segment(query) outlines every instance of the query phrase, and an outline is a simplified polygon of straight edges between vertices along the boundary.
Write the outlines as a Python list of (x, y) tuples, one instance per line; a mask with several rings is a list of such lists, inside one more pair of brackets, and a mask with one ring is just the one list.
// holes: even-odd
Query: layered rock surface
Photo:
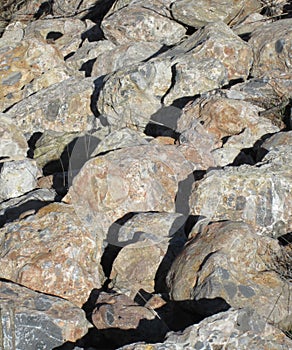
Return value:
[(179, 0), (17, 1), (6, 0), (0, 4), (0, 263), (0, 348), (4, 350), (69, 349), (182, 349), (188, 347), (199, 349), (290, 349), (292, 324), (291, 307), (291, 208), (292, 198), (291, 153), (292, 137), (291, 3), (287, 1), (229, 0)]

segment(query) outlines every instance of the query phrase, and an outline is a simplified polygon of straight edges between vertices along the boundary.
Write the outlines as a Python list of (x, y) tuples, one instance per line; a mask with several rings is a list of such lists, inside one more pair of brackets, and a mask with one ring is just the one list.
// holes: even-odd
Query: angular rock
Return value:
[[(24, 133), (42, 132), (45, 130), (52, 130), (58, 132), (64, 132), (64, 128), (68, 132), (82, 131), (91, 130), (100, 125), (99, 120), (95, 118), (94, 114), (91, 109), (91, 100), (94, 90), (94, 80), (90, 78), (81, 79), (70, 78), (58, 84), (55, 84), (32, 95), (24, 99), (12, 107), (6, 114), (16, 125), (20, 127)], [(78, 84), (78, 89), (75, 88)]]
[(257, 0), (245, 0), (241, 1), (227, 0), (229, 1), (221, 0), (216, 0), (208, 1), (208, 5), (204, 0), (180, 0), (173, 2), (171, 10), (174, 19), (189, 26), (199, 28), (211, 22), (223, 21), (228, 24), (233, 24), (237, 23), (248, 14), (254, 12), (262, 10), (262, 3)]
[(184, 215), (176, 213), (140, 213), (129, 220), (120, 228), (115, 241), (113, 237), (109, 237), (109, 242), (114, 245), (123, 247), (114, 260), (110, 276), (111, 281), (110, 285), (114, 290), (118, 290), (134, 298), (138, 291), (142, 289), (147, 292), (151, 293), (155, 290), (161, 292), (165, 292), (165, 280), (166, 274), (172, 262), (185, 243), (186, 237), (183, 230), (186, 219)]
[(28, 149), (28, 145), (24, 136), (19, 128), (14, 125), (11, 120), (5, 116), (2, 112), (0, 115), (0, 158), (1, 162), (8, 160), (17, 160), (25, 158), (27, 154)]
[(51, 189), (36, 189), (22, 196), (15, 198), (10, 199), (0, 203), (0, 228), (6, 223), (14, 220), (18, 218), (23, 218), (30, 215), (34, 214), (37, 210), (46, 205), (54, 201), (57, 195), (55, 191)]
[(97, 10), (101, 10), (104, 6), (103, 1), (89, 0), (85, 0), (80, 3), (80, 1), (78, 0), (56, 0), (49, 4), (49, 5), (54, 16), (69, 17), (81, 18), (85, 17), (90, 14), (93, 9), (94, 11), (95, 5), (99, 5)]
[(1, 201), (20, 196), (36, 188), (37, 182), (37, 178), (39, 171), (34, 160), (28, 159), (24, 159), (15, 161), (0, 163), (1, 168), (0, 171), (0, 201)]
[(287, 149), (292, 146), (292, 131), (287, 131), (289, 132), (279, 132), (272, 136), (266, 140), (264, 142), (260, 147), (268, 151), (275, 150), (276, 150), (281, 147), (287, 147)]
[(61, 345), (68, 341), (75, 342), (86, 334), (90, 325), (86, 319), (84, 311), (78, 308), (71, 303), (63, 299), (39, 293), (13, 283), (0, 281), (0, 305), (1, 309), (0, 322), (0, 336), (1, 346), (3, 350), (31, 350), (40, 349), (49, 350)]
[(189, 201), (190, 213), (194, 215), (201, 215), (205, 216), (211, 220), (235, 220), (244, 221), (248, 223), (256, 229), (258, 233), (272, 235), (280, 223), (287, 234), (292, 228), (292, 221), (289, 213), (291, 204), (291, 169), (290, 165), (291, 159), (291, 153), (288, 149), (276, 152), (263, 159), (262, 163), (255, 166), (244, 165), (237, 167), (227, 167), (221, 170), (210, 170), (203, 179), (194, 184), (192, 192)]
[(156, 60), (147, 62), (131, 68), (126, 68), (115, 73), (109, 76), (104, 85), (100, 93), (97, 104), (98, 111), (102, 114), (106, 116), (109, 123), (114, 129), (125, 127), (129, 127), (143, 131), (148, 123), (152, 114), (156, 112), (161, 106), (161, 99), (166, 93), (171, 85), (172, 74), (169, 60)]
[[(226, 309), (226, 304), (236, 308), (240, 308), (248, 306), (271, 322), (287, 329), (291, 329), (292, 315), (288, 307), (292, 285), (279, 269), (289, 262), (284, 260), (286, 249), (281, 247), (277, 241), (271, 238), (259, 236), (250, 226), (242, 222), (228, 222), (213, 223), (208, 226), (190, 240), (173, 264), (167, 277), (172, 300), (185, 300), (192, 299), (196, 301), (195, 310), (206, 315)], [(286, 266), (286, 276), (288, 271)]]
[(76, 305), (81, 306), (85, 303), (92, 289), (101, 287), (104, 278), (100, 264), (101, 250), (101, 242), (83, 227), (73, 208), (64, 204), (54, 203), (40, 209), (36, 214), (22, 220), (9, 223), (0, 229), (1, 249), (0, 253), (1, 273), (0, 277), (16, 282), (34, 290), (62, 297), (70, 301)]
[(117, 44), (125, 44), (134, 41), (144, 41), (148, 42), (153, 41), (158, 42), (163, 45), (172, 45), (178, 42), (186, 33), (186, 29), (180, 24), (172, 20), (168, 9), (159, 1), (153, 1), (149, 2), (141, 1), (131, 2), (128, 6), (122, 7), (105, 18), (102, 22), (101, 27), (106, 38)]
[(282, 72), (291, 72), (292, 63), (291, 60), (292, 30), (292, 19), (286, 19), (270, 23), (257, 29), (252, 34), (249, 43), (253, 48), (254, 52), (254, 63), (251, 74), (255, 77), (261, 77), (262, 75), (274, 70), (278, 70)]
[(89, 160), (74, 179), (68, 193), (64, 200), (73, 204), (78, 215), (87, 227), (93, 229), (101, 224), (106, 236), (109, 226), (129, 212), (152, 211), (175, 212), (175, 198), (178, 188), (178, 182), (186, 178), (193, 170), (190, 164), (174, 146), (144, 145), (121, 149)]
[(127, 66), (131, 66), (138, 63), (146, 60), (158, 52), (161, 48), (161, 44), (156, 42), (132, 42), (134, 43), (129, 43), (118, 46), (110, 50), (106, 50), (97, 56), (92, 68), (91, 76), (99, 76), (111, 73)]
[(69, 71), (65, 63), (62, 55), (57, 48), (49, 44), (43, 38), (28, 38), (15, 44), (1, 47), (0, 52), (0, 68), (2, 72), (0, 103), (1, 111), (5, 110), (26, 97), (34, 93), (55, 83), (57, 83), (69, 78)]
[(138, 343), (124, 346), (119, 350), (145, 350), (184, 349), (188, 348), (206, 350), (224, 348), (228, 350), (243, 349), (248, 349), (252, 348), (260, 350), (264, 350), (268, 349), (275, 350), (289, 349), (292, 345), (292, 341), (281, 331), (277, 328), (266, 322), (266, 319), (247, 307), (239, 310), (231, 309), (225, 312), (219, 313), (205, 319), (198, 324), (190, 326), (182, 332), (170, 332), (163, 343), (152, 344)]
[(34, 38), (36, 39), (41, 38), (58, 49), (62, 54), (64, 58), (69, 54), (76, 51), (80, 45), (82, 41), (81, 34), (86, 30), (86, 26), (84, 22), (76, 18), (62, 18), (50, 19), (48, 18), (44, 21), (36, 21), (29, 23), (25, 29), (25, 38)]

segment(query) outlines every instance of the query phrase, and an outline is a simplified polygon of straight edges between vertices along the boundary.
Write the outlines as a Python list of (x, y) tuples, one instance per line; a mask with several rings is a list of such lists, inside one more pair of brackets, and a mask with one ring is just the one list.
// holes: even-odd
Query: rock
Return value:
[(57, 196), (56, 192), (51, 189), (36, 189), (22, 196), (16, 198), (12, 198), (1, 203), (0, 204), (0, 227), (2, 227), (5, 223), (10, 222), (18, 218), (23, 218), (30, 215), (34, 214), (37, 210), (55, 200)]
[(101, 250), (101, 242), (83, 227), (73, 208), (64, 204), (54, 203), (40, 209), (37, 213), (24, 219), (6, 224), (0, 231), (1, 250), (0, 254), (1, 270), (1, 277), (23, 285), (31, 289), (64, 298), (79, 306), (84, 304), (93, 288), (100, 288), (104, 279), (100, 264)]
[(252, 70), (252, 75), (255, 77), (260, 77), (272, 70), (278, 70), (282, 72), (291, 72), (291, 66), (292, 64), (290, 54), (290, 50), (292, 39), (292, 28), (291, 30), (292, 19), (286, 19), (270, 23), (257, 29), (252, 34), (249, 43), (253, 48), (254, 52), (254, 62)]
[[(69, 132), (77, 132), (91, 130), (100, 125), (99, 120), (95, 118), (94, 114), (91, 109), (91, 97), (94, 91), (94, 80), (90, 78), (79, 80), (81, 79), (70, 78), (58, 84), (55, 84), (32, 95), (24, 99), (12, 107), (6, 114), (16, 125), (20, 127), (24, 133), (42, 132), (45, 130), (52, 130), (58, 132), (64, 132), (64, 127)], [(78, 90), (75, 88), (78, 83)]]
[(187, 56), (199, 61), (208, 58), (216, 59), (224, 65), (227, 71), (227, 76), (228, 80), (239, 79), (246, 79), (249, 75), (250, 70), (253, 62), (253, 53), (251, 47), (232, 31), (227, 25), (222, 22), (215, 23), (211, 23), (202, 28), (177, 45), (167, 51), (160, 56), (165, 57), (172, 57), (174, 61), (181, 57)]
[(5, 116), (2, 112), (0, 115), (0, 158), (1, 162), (9, 160), (9, 161), (14, 160), (19, 160), (25, 158), (27, 154), (28, 149), (28, 145), (24, 136), (20, 130), (10, 119)]
[(180, 24), (172, 20), (169, 12), (166, 6), (161, 2), (157, 0), (149, 2), (141, 1), (131, 2), (127, 7), (122, 7), (108, 16), (102, 21), (101, 26), (102, 29), (106, 38), (117, 44), (124, 44), (135, 41), (158, 42), (163, 45), (172, 45), (178, 42), (186, 34), (186, 29)]
[(282, 147), (287, 147), (287, 149), (292, 146), (292, 131), (287, 131), (289, 132), (279, 132), (272, 136), (266, 140), (264, 142), (260, 147), (268, 151), (274, 150), (278, 150), (276, 149)]
[(4, 111), (16, 103), (38, 91), (51, 85), (62, 81), (69, 78), (69, 71), (65, 63), (62, 55), (56, 47), (47, 43), (41, 38), (27, 38), (18, 43), (7, 46), (2, 46), (0, 50), (0, 69), (2, 70), (1, 91), (0, 97), (1, 105), (1, 111)]
[(150, 293), (156, 291), (165, 292), (165, 280), (166, 274), (174, 259), (185, 243), (186, 237), (183, 230), (186, 219), (182, 214), (174, 213), (140, 213), (129, 220), (120, 228), (116, 239), (110, 236), (108, 242), (114, 245), (123, 247), (118, 254), (113, 263), (110, 276), (111, 282), (109, 286), (115, 290), (128, 295), (133, 298), (140, 289)]
[(227, 0), (229, 1), (215, 0), (211, 1), (207, 7), (204, 0), (179, 0), (174, 2), (171, 7), (171, 11), (174, 19), (191, 27), (199, 28), (206, 25), (211, 22), (223, 21), (228, 24), (233, 24), (237, 23), (248, 14), (254, 12), (259, 11), (263, 8), (261, 2), (257, 0), (245, 0), (241, 1)]
[(176, 349), (184, 349), (188, 348), (205, 350), (225, 347), (224, 348), (230, 350), (255, 348), (253, 349), (263, 350), (267, 349), (280, 350), (284, 348), (291, 349), (292, 341), (284, 333), (277, 328), (266, 322), (265, 317), (260, 316), (255, 312), (247, 307), (239, 310), (230, 309), (229, 311), (219, 313), (205, 319), (198, 324), (190, 326), (182, 332), (170, 332), (163, 343), (152, 344), (138, 343), (124, 346), (119, 350), (153, 350)]
[(17, 21), (10, 23), (5, 29), (2, 35), (1, 40), (1, 47), (3, 46), (7, 46), (19, 43), (23, 39), (24, 35), (24, 30), (26, 26), (23, 22)]
[(151, 137), (148, 137), (144, 134), (128, 128), (121, 128), (123, 129), (113, 131), (101, 141), (95, 149), (91, 154), (91, 158), (99, 154), (118, 149), (136, 146), (141, 145), (147, 145), (151, 139)]
[(58, 49), (58, 51), (62, 53), (63, 57), (75, 52), (79, 47), (82, 41), (81, 34), (86, 30), (86, 26), (84, 22), (76, 18), (63, 18), (55, 19), (46, 18), (46, 21), (36, 21), (29, 23), (25, 29), (25, 38), (34, 38), (36, 39), (41, 38)]
[(142, 130), (143, 132), (152, 115), (162, 106), (161, 101), (162, 97), (166, 94), (171, 84), (172, 75), (171, 70), (171, 66), (169, 60), (156, 60), (140, 64), (136, 66), (118, 71), (107, 78), (98, 98), (97, 107), (99, 112), (107, 117), (108, 123), (115, 129), (126, 127)]
[(191, 239), (174, 262), (167, 277), (172, 300), (185, 300), (192, 299), (196, 301), (194, 308), (199, 312), (208, 315), (226, 309), (226, 304), (236, 308), (249, 307), (253, 309), (268, 320), (287, 329), (291, 328), (292, 318), (291, 313), (287, 307), (291, 290), (291, 284), (280, 272), (280, 266), (285, 265), (283, 250), (277, 241), (268, 237), (261, 237), (248, 225), (242, 222), (227, 222), (212, 223)]
[(109, 226), (129, 212), (151, 211), (175, 212), (175, 198), (178, 188), (178, 182), (184, 179), (192, 172), (192, 168), (175, 146), (144, 145), (121, 149), (89, 160), (74, 179), (67, 195), (63, 200), (73, 204), (77, 214), (85, 225), (93, 230), (101, 224), (106, 236)]
[(241, 21), (231, 28), (238, 35), (248, 35), (256, 29), (266, 24), (271, 22), (272, 20), (267, 19), (267, 18), (259, 13), (252, 13), (249, 15)]
[(63, 299), (44, 294), (38, 293), (19, 285), (7, 282), (0, 281), (0, 305), (1, 309), (0, 322), (1, 337), (0, 338), (3, 350), (16, 350), (27, 349), (25, 350), (45, 349), (49, 350), (61, 345), (65, 342), (69, 341), (74, 342), (86, 334), (90, 325), (86, 319), (84, 311), (78, 308), (71, 303)]
[(0, 201), (1, 201), (20, 196), (36, 188), (37, 180), (37, 176), (39, 171), (34, 160), (28, 159), (24, 159), (22, 160), (13, 161), (9, 162), (5, 162), (1, 164), (0, 175)]
[(117, 46), (110, 50), (106, 50), (97, 56), (92, 68), (91, 76), (95, 76), (97, 77), (103, 75), (108, 74), (128, 66), (131, 66), (140, 62), (145, 61), (157, 53), (158, 53), (161, 48), (161, 44), (156, 42), (134, 42)]
[(291, 201), (291, 181), (290, 176), (291, 170), (289, 165), (291, 157), (289, 149), (276, 152), (269, 157), (264, 158), (263, 161), (255, 166), (244, 165), (237, 167), (227, 167), (221, 170), (210, 170), (203, 179), (194, 184), (192, 192), (189, 201), (190, 213), (194, 215), (201, 215), (205, 216), (211, 220), (227, 220), (244, 221), (248, 223), (256, 229), (258, 233), (269, 235), (273, 235), (273, 232), (280, 222), (283, 226), (283, 230), (287, 233), (291, 231), (292, 227), (292, 223), (289, 213), (289, 209)]
[[(102, 3), (102, 1), (90, 0), (86, 0), (81, 3), (77, 0), (57, 0), (48, 5), (51, 6), (51, 10), (54, 15), (54, 16), (67, 17), (72, 17), (81, 18), (85, 17), (89, 15), (91, 11), (93, 11), (96, 4), (101, 5), (97, 3)], [(103, 7), (99, 6), (99, 10)]]

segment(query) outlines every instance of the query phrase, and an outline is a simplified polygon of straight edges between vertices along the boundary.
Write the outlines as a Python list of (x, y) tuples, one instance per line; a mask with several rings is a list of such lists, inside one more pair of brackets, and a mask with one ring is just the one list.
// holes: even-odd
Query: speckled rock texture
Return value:
[[(291, 349), (291, 313), (291, 218), (292, 188), (291, 156), (292, 104), (291, 33), (292, 4), (287, 0), (38, 0), (2, 0), (0, 8), (0, 284), (9, 284), (16, 294), (8, 292), (10, 300), (0, 291), (0, 348), (4, 350), (113, 350), (124, 346), (129, 349)], [(52, 298), (63, 305), (48, 314), (32, 304), (38, 299)], [(30, 296), (21, 300), (20, 291)]]
[(61, 346), (66, 341), (74, 342), (86, 334), (90, 325), (86, 319), (84, 311), (80, 309), (73, 304), (63, 299), (52, 296), (39, 293), (14, 283), (0, 281), (0, 305), (1, 309), (0, 320), (0, 339), (2, 350), (20, 350), (24, 349), (29, 350), (41, 349), (48, 350)]

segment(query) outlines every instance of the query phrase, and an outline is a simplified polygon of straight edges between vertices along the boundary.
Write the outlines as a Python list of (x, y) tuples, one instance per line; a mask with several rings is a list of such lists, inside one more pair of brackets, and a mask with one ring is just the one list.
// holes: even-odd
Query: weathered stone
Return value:
[(249, 34), (257, 28), (258, 28), (268, 23), (272, 22), (272, 19), (269, 20), (268, 18), (264, 16), (259, 13), (253, 13), (249, 15), (242, 21), (241, 21), (231, 28), (238, 35), (245, 35)]
[(223, 21), (228, 24), (233, 24), (237, 23), (248, 14), (254, 12), (262, 10), (262, 3), (257, 0), (210, 0), (206, 2), (205, 0), (179, 0), (174, 2), (171, 7), (171, 11), (174, 18), (180, 22), (192, 27), (199, 28), (211, 22)]
[(10, 23), (7, 27), (6, 27), (4, 32), (2, 35), (1, 40), (1, 44), (0, 42), (1, 47), (5, 46), (9, 46), (9, 45), (18, 43), (23, 39), (24, 35), (24, 30), (26, 26), (25, 24), (19, 21), (18, 21)]
[(61, 345), (68, 341), (75, 342), (86, 334), (90, 325), (86, 319), (84, 311), (78, 308), (71, 303), (63, 299), (39, 293), (13, 283), (0, 281), (0, 306), (1, 310), (0, 319), (0, 336), (1, 346), (3, 350), (33, 350), (38, 349), (49, 350)]
[(20, 130), (13, 124), (11, 120), (1, 113), (0, 116), (0, 156), (1, 162), (8, 160), (17, 160), (25, 158), (27, 154), (28, 149), (28, 145), (24, 136)]
[(59, 132), (64, 132), (64, 128), (68, 132), (82, 131), (91, 130), (100, 125), (99, 120), (96, 119), (91, 109), (91, 99), (94, 89), (94, 80), (90, 78), (78, 79), (70, 78), (58, 84), (55, 84), (32, 95), (26, 98), (9, 109), (6, 115), (13, 120), (16, 125), (20, 127), (24, 133), (42, 132), (45, 130), (51, 130)]
[(227, 167), (221, 170), (212, 170), (200, 181), (194, 184), (192, 193), (189, 200), (190, 210), (191, 214), (205, 216), (211, 220), (241, 220), (246, 222), (253, 226), (259, 233), (272, 234), (278, 223), (282, 222), (286, 233), (291, 231), (292, 227), (292, 221), (289, 213), (289, 209), (291, 205), (291, 169), (290, 165), (291, 159), (291, 152), (287, 148), (286, 150), (275, 152), (263, 159), (262, 163), (255, 166), (244, 165), (237, 167)]
[(172, 57), (174, 62), (175, 62), (185, 55), (199, 61), (203, 59), (210, 58), (216, 59), (226, 67), (228, 80), (237, 79), (241, 78), (245, 79), (249, 76), (249, 72), (253, 61), (253, 53), (251, 47), (233, 32), (227, 25), (222, 22), (218, 22), (216, 23), (210, 23), (203, 28), (197, 31), (179, 44), (170, 49), (160, 56), (165, 57)]
[(29, 23), (25, 29), (25, 38), (32, 38), (37, 39), (41, 38), (58, 49), (62, 54), (64, 58), (69, 54), (76, 51), (80, 45), (82, 41), (81, 34), (86, 30), (86, 26), (84, 22), (76, 18), (68, 18), (50, 19), (48, 18), (44, 21), (36, 21)]
[(131, 147), (141, 145), (147, 145), (151, 139), (151, 137), (148, 137), (144, 134), (128, 128), (123, 128), (112, 132), (101, 141), (93, 152), (92, 151), (91, 158), (101, 153), (112, 151), (117, 149)]
[(0, 255), (1, 269), (1, 277), (23, 285), (31, 289), (62, 297), (79, 306), (84, 304), (93, 288), (100, 288), (104, 278), (100, 264), (101, 250), (101, 242), (84, 228), (73, 208), (64, 204), (54, 203), (40, 209), (36, 214), (22, 220), (6, 224), (0, 231), (1, 251)]
[(111, 14), (102, 21), (101, 27), (106, 38), (117, 44), (125, 44), (134, 41), (154, 41), (166, 45), (172, 45), (178, 42), (186, 33), (186, 29), (178, 23), (172, 20), (169, 12), (162, 2), (156, 1), (149, 2), (141, 1), (131, 3), (127, 6), (121, 8)]
[(248, 308), (237, 310), (231, 309), (225, 312), (219, 313), (205, 319), (198, 324), (190, 326), (182, 332), (170, 332), (163, 343), (152, 344), (138, 343), (124, 346), (119, 350), (180, 350), (189, 348), (194, 349), (206, 350), (224, 348), (228, 350), (247, 349), (268, 350), (276, 350), (289, 349), (292, 345), (292, 341), (281, 331), (267, 322), (265, 317), (263, 317)]
[(254, 62), (252, 70), (252, 75), (255, 77), (261, 77), (262, 75), (274, 70), (278, 70), (282, 72), (291, 72), (292, 63), (291, 58), (292, 32), (292, 19), (286, 19), (270, 23), (257, 29), (251, 34), (251, 38), (248, 43), (253, 47), (254, 53)]
[(123, 127), (137, 128), (143, 131), (148, 123), (152, 115), (162, 106), (161, 99), (166, 93), (171, 85), (172, 74), (169, 60), (156, 60), (144, 63), (132, 68), (126, 68), (115, 73), (109, 76), (102, 89), (98, 98), (97, 107), (100, 113), (107, 116), (108, 123), (117, 130)]
[(69, 78), (69, 71), (65, 63), (62, 55), (56, 47), (47, 43), (41, 38), (28, 38), (18, 43), (1, 47), (0, 52), (0, 68), (2, 72), (0, 100), (1, 102), (1, 111), (3, 111), (17, 102), (34, 93), (55, 83), (57, 83)]
[(191, 55), (184, 55), (177, 63), (172, 66), (174, 84), (163, 100), (166, 105), (169, 105), (180, 98), (188, 96), (192, 96), (207, 92), (223, 86), (228, 82), (227, 75), (227, 71), (223, 63), (214, 58), (210, 58), (196, 59)]
[(94, 10), (96, 4), (98, 6), (97, 10), (101, 11), (106, 2), (102, 1), (90, 0), (85, 0), (80, 3), (80, 1), (78, 0), (54, 0), (53, 2), (49, 4), (49, 5), (54, 16), (68, 17), (83, 18), (90, 14), (90, 12)]
[[(132, 297), (133, 298), (141, 288), (150, 293), (155, 291), (163, 292), (165, 287), (165, 276), (175, 257), (181, 249), (186, 241), (186, 237), (184, 233), (184, 225), (187, 217), (181, 214), (175, 213), (140, 213), (135, 216), (126, 222), (119, 230), (116, 237), (109, 236), (108, 242), (114, 245), (123, 247), (117, 256), (113, 263), (110, 277), (112, 281), (110, 285), (114, 290), (118, 290)], [(158, 268), (160, 273), (157, 274)]]
[(6, 223), (14, 220), (21, 217), (22, 218), (34, 214), (37, 210), (46, 205), (54, 201), (57, 195), (55, 191), (51, 189), (36, 189), (22, 196), (15, 198), (10, 199), (0, 203), (0, 228)]
[(249, 306), (268, 320), (289, 330), (292, 323), (292, 314), (287, 307), (292, 285), (280, 272), (280, 262), (285, 265), (284, 255), (278, 242), (272, 238), (260, 236), (248, 225), (242, 222), (228, 222), (212, 223), (190, 240), (173, 264), (168, 275), (171, 297), (175, 300), (185, 300), (192, 299), (197, 302), (196, 311), (206, 315), (217, 311), (224, 310), (226, 303), (236, 308)]
[(184, 179), (192, 172), (192, 168), (175, 146), (144, 145), (121, 149), (89, 160), (74, 179), (73, 184), (64, 200), (73, 204), (76, 209), (76, 213), (87, 226), (94, 230), (96, 226), (103, 225), (105, 235), (111, 224), (129, 212), (150, 211), (175, 212), (175, 198), (178, 187), (178, 182)]
[(283, 147), (287, 147), (287, 149), (292, 146), (292, 131), (287, 131), (289, 132), (281, 132), (277, 133), (266, 140), (264, 142), (261, 146), (264, 150), (270, 151), (274, 149), (276, 149), (283, 146)]
[(20, 196), (36, 188), (37, 182), (37, 178), (39, 171), (34, 160), (28, 159), (14, 161), (1, 163), (0, 166), (1, 166), (0, 173), (0, 201), (1, 201)]
[(156, 42), (134, 42), (120, 45), (110, 50), (106, 50), (97, 56), (92, 68), (91, 76), (99, 76), (107, 74), (123, 68), (146, 60), (158, 52), (161, 48), (161, 44)]

